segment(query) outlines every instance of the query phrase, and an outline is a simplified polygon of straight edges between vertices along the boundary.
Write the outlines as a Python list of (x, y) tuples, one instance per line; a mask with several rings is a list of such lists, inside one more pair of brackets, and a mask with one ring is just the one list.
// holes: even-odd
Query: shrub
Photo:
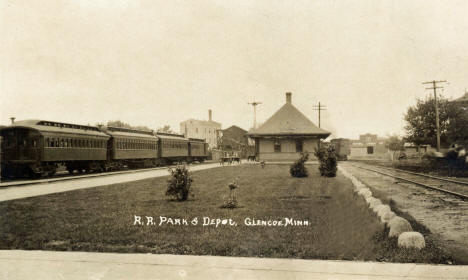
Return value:
[(167, 191), (166, 192), (166, 196), (171, 196), (175, 199), (179, 201), (184, 201), (188, 199), (189, 194), (192, 181), (192, 176), (190, 172), (185, 165), (179, 165), (175, 168), (168, 168), (171, 175), (168, 181)]
[(297, 161), (292, 164), (290, 168), (290, 172), (291, 176), (296, 177), (307, 177), (308, 175), (307, 169), (305, 167), (305, 163), (308, 159), (309, 155), (307, 152), (303, 152), (305, 153), (301, 153), (301, 156)]
[(225, 199), (224, 204), (220, 207), (223, 208), (233, 209), (239, 207), (237, 200), (234, 195), (235, 188), (236, 189), (237, 189), (239, 185), (238, 182), (238, 178), (228, 185), (229, 191), (230, 189), (229, 198)]
[(316, 149), (315, 154), (315, 156), (319, 159), (320, 165), (319, 164), (319, 169), (321, 176), (331, 177), (335, 177), (336, 176), (337, 168), (337, 159), (335, 149), (333, 145), (331, 145), (326, 148), (327, 149), (323, 148)]

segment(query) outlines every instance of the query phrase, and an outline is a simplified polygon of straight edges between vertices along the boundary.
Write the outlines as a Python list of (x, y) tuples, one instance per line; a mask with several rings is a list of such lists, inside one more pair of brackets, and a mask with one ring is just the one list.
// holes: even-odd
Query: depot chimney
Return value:
[(291, 104), (292, 102), (292, 96), (291, 98), (292, 94), (291, 92), (286, 92), (286, 103), (287, 103)]
[(208, 110), (209, 116), (209, 121), (212, 121), (212, 110), (210, 109)]
[(15, 119), (15, 117), (10, 117), (11, 123), (12, 125), (14, 123)]

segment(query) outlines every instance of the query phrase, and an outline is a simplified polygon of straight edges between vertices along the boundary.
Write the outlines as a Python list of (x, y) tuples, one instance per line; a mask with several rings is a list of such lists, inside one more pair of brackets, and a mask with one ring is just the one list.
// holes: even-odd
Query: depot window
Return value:
[(297, 141), (296, 139), (296, 152), (303, 152), (303, 141), (302, 139), (298, 139)]
[(279, 141), (275, 141), (274, 144), (274, 152), (281, 152), (281, 145)]

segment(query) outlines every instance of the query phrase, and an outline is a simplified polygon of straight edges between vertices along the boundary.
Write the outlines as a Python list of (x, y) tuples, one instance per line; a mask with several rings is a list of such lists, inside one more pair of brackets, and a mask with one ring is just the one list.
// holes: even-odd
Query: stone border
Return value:
[(338, 166), (338, 170), (347, 178), (351, 180), (354, 187), (354, 192), (363, 197), (369, 207), (376, 215), (384, 226), (389, 228), (389, 237), (398, 237), (398, 247), (421, 249), (425, 247), (425, 241), (422, 234), (413, 230), (409, 222), (405, 219), (396, 215), (391, 209), (389, 205), (383, 204), (381, 200), (373, 197), (370, 189), (362, 182), (350, 173), (340, 166)]

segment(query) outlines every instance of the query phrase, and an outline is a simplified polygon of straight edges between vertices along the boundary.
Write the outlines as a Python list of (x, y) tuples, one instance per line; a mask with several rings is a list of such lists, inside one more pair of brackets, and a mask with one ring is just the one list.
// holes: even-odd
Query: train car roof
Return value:
[(117, 136), (135, 138), (142, 138), (155, 140), (157, 139), (154, 135), (152, 131), (139, 130), (123, 128), (115, 127), (108, 127), (103, 130), (107, 133), (112, 136)]
[(3, 128), (0, 130), (7, 130), (13, 128), (24, 128), (36, 130), (41, 134), (46, 133), (55, 133), (76, 134), (94, 136), (109, 137), (108, 135), (100, 131), (98, 127), (93, 126), (73, 124), (57, 122), (40, 120), (25, 120), (21, 121), (16, 121), (11, 125)]
[(189, 138), (187, 139), (191, 142), (201, 142), (206, 143), (205, 139), (197, 138)]
[(162, 134), (158, 133), (155, 135), (159, 138), (164, 139), (176, 140), (181, 141), (188, 142), (188, 139), (180, 135), (174, 134)]

